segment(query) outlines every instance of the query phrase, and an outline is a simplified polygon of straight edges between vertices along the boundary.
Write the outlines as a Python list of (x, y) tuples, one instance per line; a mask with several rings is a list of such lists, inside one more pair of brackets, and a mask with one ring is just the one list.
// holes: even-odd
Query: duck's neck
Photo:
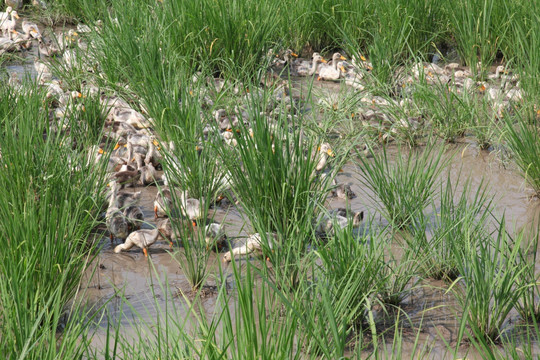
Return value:
[(312, 66), (309, 72), (309, 75), (312, 75), (316, 73), (317, 71), (318, 65), (318, 61), (317, 59), (313, 59)]

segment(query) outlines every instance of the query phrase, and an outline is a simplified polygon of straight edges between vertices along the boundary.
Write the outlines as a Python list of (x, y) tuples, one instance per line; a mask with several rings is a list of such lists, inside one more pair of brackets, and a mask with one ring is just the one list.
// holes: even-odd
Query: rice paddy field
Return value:
[(540, 208), (540, 1), (426, 0), (232, 0), (226, 1), (130, 0), (6, 0), (0, 11), (0, 356), (7, 359), (530, 359), (540, 356), (539, 224)]

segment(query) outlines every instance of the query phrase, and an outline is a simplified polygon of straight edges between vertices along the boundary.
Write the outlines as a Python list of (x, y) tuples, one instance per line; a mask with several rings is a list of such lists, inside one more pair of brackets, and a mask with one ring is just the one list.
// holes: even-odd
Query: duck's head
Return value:
[(18, 15), (17, 11), (11, 11), (11, 16), (17, 18), (15, 19), (20, 19), (19, 15)]
[(335, 155), (329, 143), (324, 143), (320, 145), (318, 149), (318, 152), (322, 154), (324, 153), (332, 157), (336, 156)]
[(10, 6), (9, 5), (6, 9), (6, 13), (8, 14), (12, 12), (13, 10), (14, 9)]
[(334, 63), (337, 63), (337, 61), (341, 60), (345, 61), (346, 59), (343, 55), (338, 52), (337, 52), (333, 54), (332, 59)]

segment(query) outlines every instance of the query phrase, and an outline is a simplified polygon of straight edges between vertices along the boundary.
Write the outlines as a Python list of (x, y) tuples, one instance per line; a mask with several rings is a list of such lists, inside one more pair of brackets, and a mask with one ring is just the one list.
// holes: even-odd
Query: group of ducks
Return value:
[[(46, 91), (52, 109), (50, 115), (51, 131), (70, 133), (70, 123), (66, 119), (85, 111), (84, 100), (88, 96), (98, 97), (106, 119), (103, 144), (92, 146), (88, 151), (88, 164), (103, 164), (110, 174), (108, 197), (108, 207), (105, 213), (105, 220), (111, 243), (120, 238), (123, 243), (114, 247), (114, 252), (118, 253), (136, 246), (148, 257), (148, 248), (159, 240), (167, 240), (172, 247), (173, 240), (186, 237), (203, 236), (208, 248), (220, 250), (229, 246), (223, 225), (204, 219), (203, 209), (209, 207), (200, 199), (190, 198), (186, 191), (178, 189), (170, 174), (166, 170), (160, 178), (158, 174), (166, 150), (170, 168), (175, 171), (181, 168), (175, 165), (175, 144), (162, 142), (152, 132), (152, 119), (147, 117), (144, 107), (140, 112), (119, 96), (107, 96), (89, 81), (84, 83), (79, 91), (64, 89), (64, 84), (55, 78), (46, 61), (35, 60), (34, 65), (39, 83)], [(9, 43), (28, 50), (37, 40), (41, 56), (63, 55), (61, 59), (67, 63), (73, 56), (68, 54), (73, 46), (85, 46), (78, 33), (91, 31), (88, 27), (79, 26), (76, 32), (72, 29), (59, 35), (58, 41), (47, 41), (41, 33), (37, 25), (24, 22), (22, 28), (24, 43), (16, 37), (18, 13), (9, 7), (1, 17), (9, 28), (6, 33)], [(249, 117), (245, 108), (239, 106), (233, 111), (218, 109), (213, 112), (214, 124), (208, 124), (199, 143), (216, 140), (209, 134), (217, 131), (225, 145), (236, 146), (235, 129), (241, 120), (249, 127)], [(351, 213), (342, 209), (342, 211), (332, 211), (318, 218), (317, 233), (331, 235), (334, 231), (334, 226), (344, 227), (351, 222), (356, 228), (362, 219), (359, 213)], [(147, 223), (143, 210), (139, 205), (141, 192), (129, 192), (125, 188), (131, 186), (145, 186), (158, 185), (159, 190), (154, 200), (154, 220), (158, 222), (152, 229), (140, 228)], [(235, 256), (262, 253), (262, 238), (275, 239), (275, 235), (265, 236), (257, 233), (247, 237), (243, 244), (234, 248), (223, 256), (224, 261), (229, 261)], [(310, 155), (316, 158), (316, 173), (324, 171), (330, 157), (334, 156), (329, 144), (323, 143)], [(271, 121), (272, 111), (279, 110), (278, 102), (290, 102), (290, 106), (294, 106), (294, 101), (286, 89), (282, 87), (274, 91), (275, 98), (274, 109), (268, 109), (267, 121)], [(334, 183), (332, 196), (348, 199), (355, 197), (349, 185)], [(246, 102), (258, 92), (253, 90), (245, 95)], [(224, 176), (225, 188), (231, 185), (231, 180)], [(216, 89), (220, 86), (219, 79), (212, 79)]]
[(330, 61), (325, 60), (318, 52), (313, 53), (311, 60), (299, 59), (297, 54), (288, 48), (281, 59), (278, 54), (274, 56), (272, 48), (268, 54), (271, 59), (271, 69), (279, 71), (288, 70), (292, 76), (317, 76), (317, 80), (335, 81), (342, 80), (348, 85), (360, 90), (365, 89), (361, 84), (364, 74), (360, 69), (365, 69), (370, 70), (373, 66), (362, 55), (359, 61), (352, 59), (348, 61), (341, 53), (337, 52), (333, 54)]

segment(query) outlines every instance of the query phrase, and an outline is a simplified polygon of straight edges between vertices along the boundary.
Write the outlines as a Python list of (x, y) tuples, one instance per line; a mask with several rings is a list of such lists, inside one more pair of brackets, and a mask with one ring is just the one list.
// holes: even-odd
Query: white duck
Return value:
[[(16, 24), (16, 20), (21, 18), (18, 15), (17, 11), (13, 10), (2, 14), (4, 14), (8, 13), (6, 17), (0, 17), (0, 31), (1, 29), (3, 35), (9, 37), (10, 39), (12, 35), (11, 31), (15, 30)], [(10, 8), (8, 7), (8, 9), (12, 9)]]
[(332, 57), (331, 63), (325, 66), (321, 66), (319, 69), (319, 75), (318, 80), (338, 80), (342, 76), (341, 74), (345, 72), (344, 68), (342, 63), (339, 63), (339, 60), (347, 60), (339, 53), (334, 53)]
[(37, 25), (37, 24), (30, 22), (26, 20), (23, 20), (22, 25), (22, 30), (30, 37), (37, 39), (41, 38), (41, 33)]
[(131, 233), (126, 239), (124, 244), (121, 244), (115, 247), (114, 252), (119, 253), (122, 251), (131, 249), (134, 245), (142, 249), (145, 257), (148, 257), (148, 248), (156, 242), (160, 237), (163, 238), (163, 237), (158, 229), (143, 229)]
[(196, 199), (192, 198), (188, 198), (186, 190), (180, 194), (181, 205), (181, 209), (182, 215), (188, 218), (192, 221), (193, 226), (197, 226), (196, 221), (202, 217), (201, 207), (204, 205), (203, 201)]
[(326, 63), (326, 59), (325, 61), (321, 56), (317, 54), (314, 54), (313, 58), (311, 62), (311, 66), (307, 65), (306, 66), (306, 62), (301, 63), (300, 65), (293, 69), (293, 74), (297, 76), (311, 76), (317, 73), (319, 67), (321, 63)]
[(334, 157), (335, 155), (329, 143), (322, 143), (318, 148), (316, 153), (315, 154), (315, 160), (317, 161), (316, 170), (316, 171), (320, 171), (324, 169), (327, 163), (328, 159), (329, 156)]
[[(224, 254), (223, 259), (224, 262), (231, 262), (234, 257), (245, 255), (252, 254), (259, 256), (263, 255), (263, 242), (260, 233), (255, 233), (247, 238), (246, 242), (241, 246), (233, 249)], [(275, 234), (267, 233), (268, 248), (272, 249), (277, 238)]]

